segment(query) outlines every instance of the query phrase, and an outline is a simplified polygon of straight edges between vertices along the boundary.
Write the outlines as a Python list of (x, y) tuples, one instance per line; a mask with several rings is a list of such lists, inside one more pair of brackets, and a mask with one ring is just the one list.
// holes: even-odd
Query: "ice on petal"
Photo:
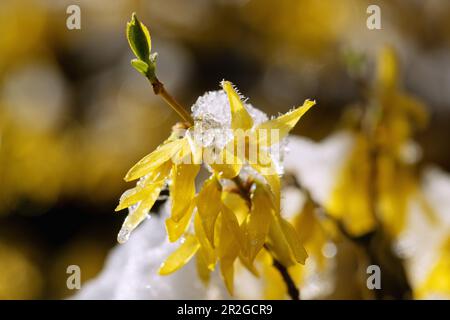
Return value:
[[(226, 93), (222, 90), (206, 92), (203, 96), (200, 96), (192, 107), (192, 113), (195, 123), (194, 134), (194, 138), (197, 143), (205, 147), (213, 147), (223, 149), (227, 142), (231, 140), (233, 136), (231, 129), (231, 116), (229, 100)], [(258, 124), (268, 119), (267, 115), (261, 111), (255, 108), (250, 104), (244, 102), (244, 105), (256, 124)]]
[(122, 244), (127, 242), (129, 239), (131, 232), (131, 230), (125, 226), (123, 226), (119, 232), (117, 238), (118, 243)]

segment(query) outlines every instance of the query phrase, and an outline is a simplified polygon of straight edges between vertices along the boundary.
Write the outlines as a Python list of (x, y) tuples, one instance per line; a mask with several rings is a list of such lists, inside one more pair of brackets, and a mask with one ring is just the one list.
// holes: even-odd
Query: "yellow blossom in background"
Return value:
[(439, 249), (438, 254), (438, 258), (436, 262), (429, 272), (427, 276), (425, 281), (415, 290), (415, 294), (417, 298), (424, 298), (428, 297), (435, 298), (450, 298), (450, 276), (449, 272), (450, 268), (450, 239), (446, 239)]
[(0, 112), (0, 180), (2, 184), (2, 190), (0, 193), (0, 212), (6, 212), (10, 209), (15, 207), (17, 201), (24, 197), (26, 197), (38, 203), (46, 205), (54, 202), (60, 192), (62, 185), (64, 184), (65, 174), (68, 170), (69, 147), (66, 136), (58, 135), (54, 132), (38, 131), (29, 130), (26, 126), (17, 124), (12, 121), (7, 114)]
[(371, 211), (370, 204), (370, 193), (369, 186), (370, 182), (369, 148), (368, 143), (363, 135), (357, 134), (355, 138), (355, 145), (347, 161), (341, 171), (338, 175), (336, 184), (331, 197), (326, 207), (329, 213), (336, 218), (342, 221), (348, 231), (352, 234), (357, 236), (367, 233), (375, 228), (375, 219)]
[(323, 225), (323, 222), (319, 220), (315, 211), (316, 210), (315, 206), (310, 199), (308, 199), (301, 210), (301, 212), (294, 217), (293, 224), (299, 234), (304, 245), (310, 256), (314, 258), (320, 270), (324, 268), (325, 262), (325, 258), (323, 254), (323, 246), (332, 238), (333, 234), (327, 227)]
[(366, 115), (361, 124), (361, 131), (354, 133), (355, 140), (353, 149), (338, 176), (335, 188), (326, 206), (329, 213), (343, 222), (347, 230), (354, 236), (359, 236), (367, 233), (375, 229), (377, 223), (381, 223), (388, 230), (390, 235), (396, 236), (403, 230), (411, 199), (415, 197), (420, 203), (429, 217), (433, 218), (432, 210), (421, 193), (415, 167), (416, 158), (414, 154), (407, 154), (415, 151), (412, 139), (414, 132), (425, 125), (427, 118), (425, 109), (421, 102), (403, 92), (400, 86), (398, 78), (398, 64), (396, 56), (392, 48), (386, 47), (381, 52), (378, 60), (376, 81), (370, 93)]
[(419, 182), (415, 168), (416, 156), (408, 154), (414, 146), (412, 140), (415, 131), (424, 128), (428, 120), (428, 116), (425, 107), (422, 102), (410, 95), (404, 93), (400, 86), (397, 56), (391, 47), (386, 47), (381, 51), (378, 64), (377, 77), (374, 90), (376, 101), (380, 106), (374, 130), (374, 143), (380, 151), (377, 163), (378, 176), (379, 208), (380, 220), (392, 235), (397, 236), (404, 228), (410, 200), (416, 198), (420, 203), (424, 211), (433, 222), (434, 216), (431, 209), (419, 188)]

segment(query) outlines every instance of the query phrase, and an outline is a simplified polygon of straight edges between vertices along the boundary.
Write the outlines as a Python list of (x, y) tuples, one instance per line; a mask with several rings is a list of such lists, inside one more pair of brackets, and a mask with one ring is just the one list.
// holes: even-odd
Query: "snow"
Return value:
[[(165, 233), (164, 221), (168, 214), (157, 215), (152, 213), (152, 218), (145, 221), (134, 231), (127, 243), (116, 246), (111, 252), (100, 275), (95, 279), (83, 285), (81, 289), (72, 299), (226, 299), (228, 296), (217, 274), (213, 274), (210, 285), (206, 288), (197, 277), (194, 258), (185, 267), (169, 276), (160, 276), (157, 272), (160, 265), (172, 251), (176, 249), (179, 244), (169, 242)], [(167, 212), (167, 205), (160, 211)]]

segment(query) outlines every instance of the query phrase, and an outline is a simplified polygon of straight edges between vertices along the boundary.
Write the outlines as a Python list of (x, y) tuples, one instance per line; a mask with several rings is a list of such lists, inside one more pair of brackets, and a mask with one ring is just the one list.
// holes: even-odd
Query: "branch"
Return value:
[(149, 80), (152, 85), (155, 95), (160, 95), (164, 100), (182, 119), (187, 122), (191, 125), (195, 124), (194, 123), (193, 119), (189, 112), (170, 95), (165, 88), (163, 83), (159, 81), (156, 77), (152, 78), (154, 79), (148, 78)]
[(290, 275), (286, 267), (279, 262), (276, 258), (272, 256), (273, 261), (273, 265), (280, 273), (287, 287), (288, 293), (292, 300), (300, 300), (300, 292)]

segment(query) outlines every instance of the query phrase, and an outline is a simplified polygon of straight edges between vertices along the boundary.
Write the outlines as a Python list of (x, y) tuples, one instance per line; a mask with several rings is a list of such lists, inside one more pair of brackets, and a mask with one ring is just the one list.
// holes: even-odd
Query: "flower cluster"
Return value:
[(376, 81), (370, 89), (365, 103), (367, 108), (362, 120), (354, 134), (355, 138), (355, 144), (347, 161), (342, 169), (332, 196), (326, 207), (330, 214), (341, 220), (348, 231), (355, 236), (360, 236), (374, 230), (377, 224), (381, 224), (393, 238), (398, 236), (405, 226), (409, 203), (412, 198), (417, 199), (424, 210), (432, 220), (434, 215), (420, 190), (416, 164), (419, 156), (417, 147), (412, 140), (413, 135), (416, 130), (425, 126), (427, 119), (427, 114), (423, 105), (420, 101), (404, 92), (400, 87), (397, 57), (393, 49), (386, 46), (379, 56), (377, 67)]
[[(274, 150), (282, 148), (282, 141), (299, 120), (315, 103), (307, 99), (302, 106), (269, 121), (258, 111), (245, 102), (229, 81), (222, 81), (222, 90), (208, 93), (197, 101), (193, 108), (192, 122), (180, 123), (175, 126), (169, 138), (153, 152), (146, 156), (130, 169), (125, 178), (126, 182), (138, 179), (137, 186), (123, 193), (116, 211), (128, 208), (129, 212), (118, 235), (118, 240), (121, 244), (128, 239), (132, 231), (145, 219), (164, 188), (168, 185), (171, 204), (171, 215), (166, 221), (166, 228), (169, 240), (173, 242), (180, 240), (181, 245), (161, 266), (159, 272), (163, 275), (172, 273), (182, 267), (196, 254), (199, 277), (206, 281), (218, 262), (222, 276), (229, 292), (233, 292), (234, 261), (238, 260), (253, 273), (258, 274), (253, 263), (260, 252), (267, 252), (286, 267), (300, 263), (304, 264), (307, 254), (294, 227), (280, 215), (280, 161), (273, 158)], [(134, 17), (129, 25), (128, 38), (135, 54), (143, 63), (152, 64), (152, 60), (147, 58), (150, 54), (150, 45), (141, 45), (145, 54), (137, 53), (139, 45), (133, 44), (134, 39), (150, 39), (147, 28)], [(197, 190), (196, 179), (201, 169), (208, 170), (210, 175)], [(133, 62), (135, 66), (144, 64)], [(220, 109), (210, 113), (215, 107)]]

